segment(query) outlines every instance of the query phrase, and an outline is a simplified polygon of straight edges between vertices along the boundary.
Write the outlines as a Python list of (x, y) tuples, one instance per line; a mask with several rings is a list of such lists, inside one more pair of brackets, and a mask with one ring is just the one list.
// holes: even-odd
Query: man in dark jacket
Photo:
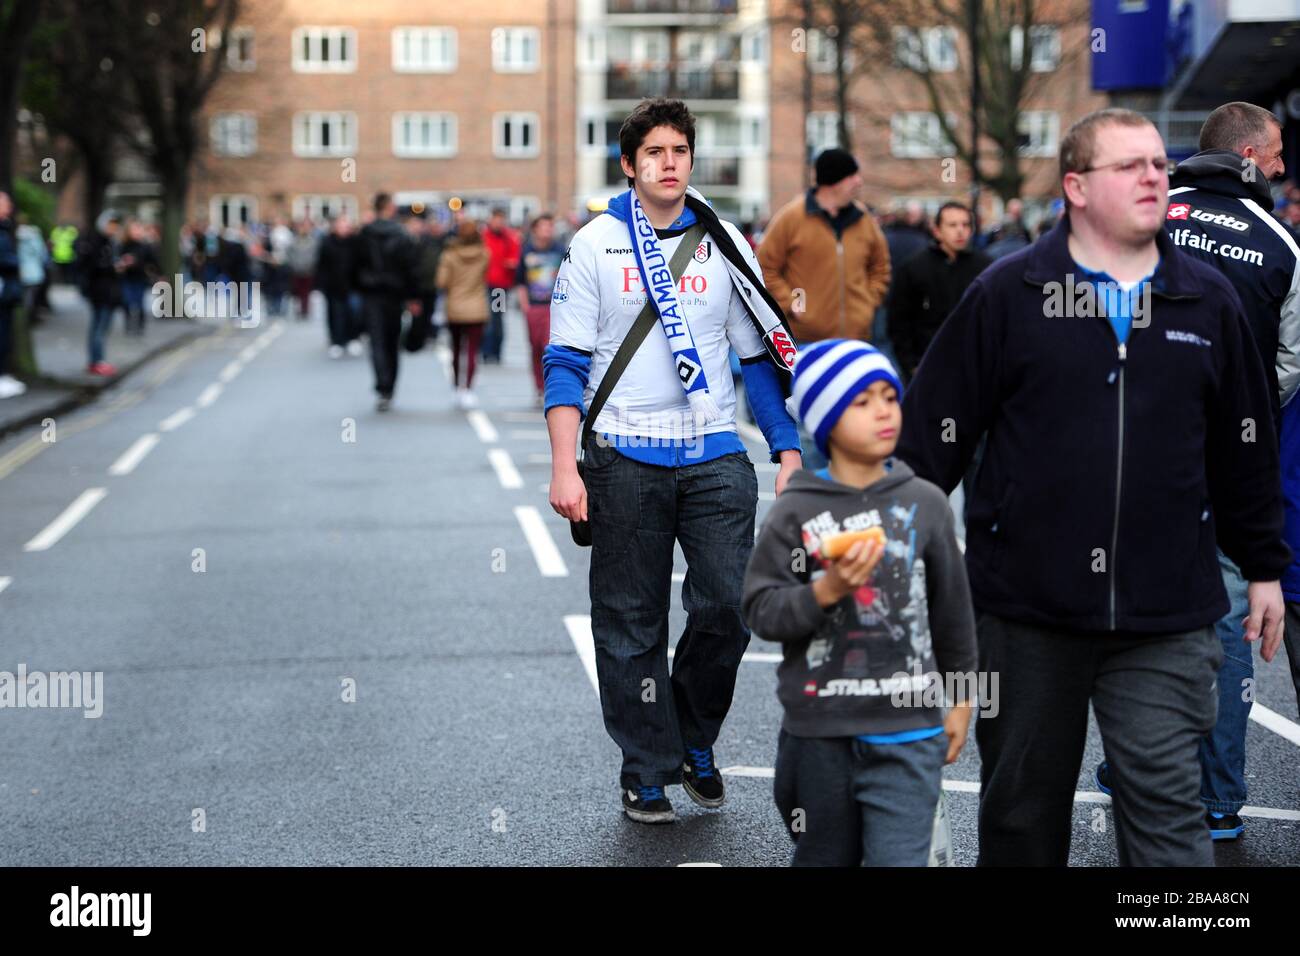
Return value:
[(420, 314), (416, 273), (416, 247), (396, 219), (396, 207), (389, 193), (376, 194), (374, 202), (376, 218), (362, 229), (358, 237), (356, 259), (354, 265), (354, 285), (362, 293), (365, 322), (369, 333), (372, 362), (374, 367), (378, 411), (387, 411), (390, 406), (398, 369), (398, 350), (403, 302), (414, 317)]
[(318, 248), (314, 286), (323, 292), (327, 303), (327, 319), (329, 339), (328, 355), (332, 359), (342, 358), (346, 349), (356, 355), (360, 355), (360, 344), (357, 340), (358, 330), (351, 304), (352, 285), (357, 241), (351, 222), (346, 215), (340, 214), (333, 219), (329, 233), (321, 242)]
[(1068, 212), (1041, 242), (992, 264), (973, 284), (933, 341), (905, 398), (899, 457), (947, 492), (961, 479), (982, 434), (988, 441), (968, 510), (966, 559), (978, 622), (981, 670), (1000, 675), (999, 713), (976, 722), (981, 761), (980, 864), (1067, 864), (1074, 796), (1092, 703), (1115, 784), (1113, 808), (1120, 865), (1213, 865), (1199, 792), (1198, 744), (1216, 720), (1214, 685), (1223, 652), (1212, 625), (1229, 609), (1215, 554), (1215, 537), (1250, 582), (1247, 634), (1271, 660), (1281, 639), (1282, 596), (1278, 580), (1292, 558), (1284, 539), (1276, 438), (1270, 428), (1244, 435), (1242, 420), (1268, 421), (1267, 385), (1237, 294), (1220, 273), (1177, 250), (1164, 232), (1168, 165), (1160, 135), (1148, 119), (1130, 110), (1107, 109), (1082, 117), (1062, 140), (1059, 160)]
[(941, 206), (935, 217), (934, 242), (911, 257), (900, 267), (892, 287), (890, 305), (890, 334), (895, 355), (905, 382), (911, 380), (929, 343), (972, 281), (992, 262), (984, 253), (968, 249), (973, 228), (970, 209), (958, 202), (947, 202)]
[[(1283, 176), (1281, 125), (1270, 111), (1248, 103), (1234, 101), (1211, 112), (1200, 133), (1200, 152), (1179, 165), (1171, 180), (1165, 228), (1175, 247), (1220, 271), (1239, 293), (1268, 385), (1272, 418), (1257, 425), (1281, 433), (1281, 474), (1294, 476), (1300, 468), (1300, 403), (1293, 400), (1300, 386), (1300, 248), (1271, 214), (1272, 198), (1267, 181)], [(1213, 732), (1201, 741), (1202, 795), (1211, 836), (1216, 840), (1235, 839), (1245, 830), (1239, 812), (1247, 799), (1245, 743), (1253, 695), (1246, 692), (1254, 678), (1252, 648), (1243, 641), (1242, 621), (1247, 615), (1247, 583), (1236, 564), (1220, 549), (1218, 557), (1231, 608), (1215, 626), (1225, 655), (1218, 677), (1218, 715)], [(1294, 562), (1281, 579), (1288, 617), (1285, 639), (1296, 685), (1300, 692), (1300, 567)], [(1294, 554), (1300, 555), (1300, 482), (1284, 479), (1286, 538)], [(1097, 771), (1099, 784), (1110, 790), (1109, 769), (1104, 763)]]

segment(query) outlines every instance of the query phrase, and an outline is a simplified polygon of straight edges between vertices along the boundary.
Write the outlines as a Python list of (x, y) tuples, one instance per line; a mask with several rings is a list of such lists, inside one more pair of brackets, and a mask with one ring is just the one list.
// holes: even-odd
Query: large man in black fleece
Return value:
[(1243, 419), (1268, 422), (1270, 397), (1238, 296), (1221, 274), (1177, 250), (1164, 233), (1168, 166), (1160, 134), (1141, 114), (1111, 108), (1081, 118), (1061, 143), (1060, 164), (1068, 214), (1037, 244), (998, 261), (977, 278), (932, 343), (905, 400), (899, 457), (947, 492), (961, 479), (984, 432), (988, 446), (969, 502), (966, 555), (983, 670), (1000, 673), (1000, 713), (976, 722), (981, 761), (980, 864), (1064, 865), (1068, 861), (1074, 796), (1092, 703), (1112, 771), (1116, 836), (1120, 865), (1213, 865), (1199, 794), (1198, 742), (1215, 721), (1214, 683), (1223, 652), (1212, 626), (1228, 607), (1215, 553), (1216, 538), (1250, 583), (1247, 639), (1262, 639), (1269, 658), (1281, 639), (1282, 599), (1278, 578), (1287, 566), (1276, 436), (1266, 427), (1243, 432)]

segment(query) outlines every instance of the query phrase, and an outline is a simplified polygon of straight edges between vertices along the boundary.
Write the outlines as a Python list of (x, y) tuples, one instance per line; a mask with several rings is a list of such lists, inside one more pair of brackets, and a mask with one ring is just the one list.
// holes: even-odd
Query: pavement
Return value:
[(53, 285), (49, 294), (51, 309), (32, 328), (36, 358), (42, 380), (32, 383), (23, 395), (0, 400), (0, 437), (70, 410), (93, 399), (101, 392), (114, 386), (162, 354), (214, 329), (216, 324), (186, 319), (158, 319), (146, 315), (145, 335), (125, 335), (123, 313), (117, 312), (106, 342), (107, 360), (118, 368), (117, 374), (107, 377), (90, 375), (87, 371), (87, 336), (91, 309), (78, 291), (70, 285)]
[[(523, 319), (510, 315), (505, 364), (480, 370), (480, 410), (455, 409), (443, 348), (403, 357), (393, 411), (376, 413), (366, 358), (326, 359), (323, 322), (275, 322), (254, 330), (227, 326), (175, 349), (90, 405), (59, 417), (57, 442), (30, 428), (0, 443), (0, 670), (102, 672), (102, 717), (87, 719), (80, 708), (0, 711), (0, 865), (393, 864), (670, 866), (690, 863), (784, 866), (791, 847), (772, 799), (770, 778), (781, 714), (775, 695), (775, 645), (754, 640), (715, 752), (729, 785), (725, 808), (707, 812), (670, 787), (679, 822), (654, 828), (632, 823), (619, 811), (618, 751), (605, 733), (590, 667), (588, 551), (571, 545), (566, 522), (548, 508), (549, 446), (525, 361)], [(1256, 718), (1248, 737), (1249, 803), (1245, 836), (1215, 849), (1220, 865), (1268, 866), (1300, 864), (1300, 726), (1285, 661), (1258, 666)], [(1073, 865), (1112, 866), (1116, 861), (1110, 807), (1090, 778), (1102, 744), (1091, 720), (1074, 816)], [(957, 863), (974, 864), (979, 759), (973, 735), (959, 761), (944, 772)], [(775, 472), (753, 431), (745, 432), (760, 478), (759, 520), (771, 505)], [(679, 553), (670, 630), (674, 642), (686, 623), (678, 592), (685, 565)]]

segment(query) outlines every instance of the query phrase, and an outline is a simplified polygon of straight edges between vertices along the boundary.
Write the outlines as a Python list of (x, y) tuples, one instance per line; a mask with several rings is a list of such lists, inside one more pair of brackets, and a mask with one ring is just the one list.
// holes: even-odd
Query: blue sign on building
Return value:
[(1094, 90), (1105, 91), (1159, 89), (1164, 87), (1168, 78), (1168, 66), (1166, 49), (1170, 0), (1092, 0), (1092, 86)]

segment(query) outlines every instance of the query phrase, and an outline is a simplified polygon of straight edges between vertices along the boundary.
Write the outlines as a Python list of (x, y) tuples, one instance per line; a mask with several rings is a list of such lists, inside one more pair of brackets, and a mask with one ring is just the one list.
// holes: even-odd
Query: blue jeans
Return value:
[[(593, 440), (587, 443), (584, 465), (592, 540), (589, 583), (599, 692), (606, 729), (624, 755), (619, 783), (625, 788), (680, 784), (686, 748), (712, 748), (731, 704), (738, 667), (750, 640), (740, 608), (744, 572), (753, 548), (757, 488), (755, 469), (745, 453), (735, 453), (677, 469), (639, 463)], [(674, 545), (678, 541), (689, 565), (681, 592), (688, 619), (669, 672), (667, 653)]]
[(500, 360), (503, 346), (504, 318), (509, 309), (509, 290), (489, 286), (487, 292), (489, 307), (489, 317), (484, 333), (481, 348), (481, 354), (484, 359)]
[(1202, 774), (1201, 797), (1208, 810), (1226, 814), (1238, 813), (1248, 797), (1245, 776), (1245, 743), (1253, 693), (1248, 694), (1246, 681), (1253, 680), (1252, 647), (1244, 641), (1243, 619), (1248, 615), (1247, 584), (1237, 567), (1221, 550), (1218, 555), (1224, 582), (1230, 602), (1230, 612), (1215, 624), (1215, 631), (1223, 646), (1224, 658), (1217, 677), (1218, 715), (1214, 729), (1200, 742), (1199, 753)]
[(111, 305), (97, 305), (92, 305), (91, 316), (89, 326), (88, 342), (89, 364), (93, 365), (104, 360), (104, 339), (111, 326), (115, 307)]

